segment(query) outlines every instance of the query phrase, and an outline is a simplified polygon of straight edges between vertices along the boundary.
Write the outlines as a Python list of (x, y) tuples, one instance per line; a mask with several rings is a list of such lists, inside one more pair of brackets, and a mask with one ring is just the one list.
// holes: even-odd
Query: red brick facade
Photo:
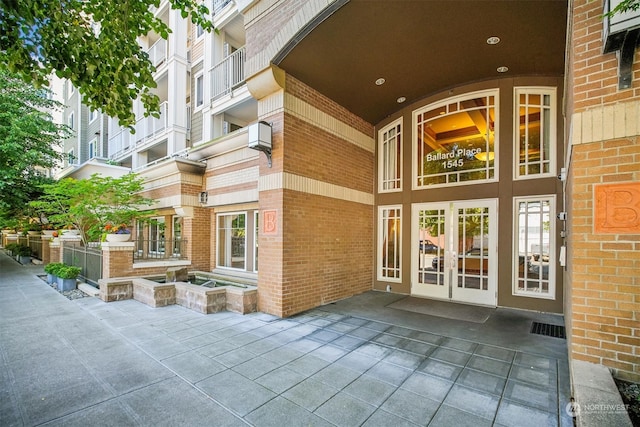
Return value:
[[(633, 71), (632, 88), (618, 89), (618, 60), (615, 53), (603, 54), (602, 2), (581, 0), (574, 3), (572, 25), (570, 73), (567, 80), (569, 121), (572, 134), (568, 144), (572, 147), (567, 186), (569, 243), (567, 277), (571, 294), (565, 312), (570, 333), (570, 356), (576, 360), (583, 360), (604, 365), (614, 370), (616, 376), (636, 381), (640, 380), (640, 284), (638, 276), (640, 269), (640, 234), (626, 218), (615, 232), (606, 232), (598, 222), (603, 220), (603, 212), (598, 210), (596, 198), (600, 186), (614, 184), (629, 187), (640, 183), (640, 50), (636, 50)], [(640, 208), (630, 200), (627, 207), (637, 214)]]

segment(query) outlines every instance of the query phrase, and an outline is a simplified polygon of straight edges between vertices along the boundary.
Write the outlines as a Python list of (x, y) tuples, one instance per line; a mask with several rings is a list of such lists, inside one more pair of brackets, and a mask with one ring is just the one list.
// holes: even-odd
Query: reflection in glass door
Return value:
[(414, 261), (412, 294), (430, 297), (495, 306), (496, 302), (496, 204), (495, 200), (481, 200), (477, 201), (415, 205), (413, 211), (413, 219)]

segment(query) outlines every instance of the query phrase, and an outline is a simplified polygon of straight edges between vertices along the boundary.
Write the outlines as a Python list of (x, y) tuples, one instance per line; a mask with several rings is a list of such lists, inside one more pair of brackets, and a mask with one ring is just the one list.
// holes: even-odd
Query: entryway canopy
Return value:
[(449, 89), (455, 94), (455, 88), (463, 84), (502, 77), (533, 76), (556, 76), (564, 74), (567, 19), (567, 0), (561, 0), (495, 0), (458, 1), (358, 0), (338, 0), (300, 32), (299, 36), (286, 46), (274, 62), (287, 72), (374, 125), (403, 106), (426, 96)]

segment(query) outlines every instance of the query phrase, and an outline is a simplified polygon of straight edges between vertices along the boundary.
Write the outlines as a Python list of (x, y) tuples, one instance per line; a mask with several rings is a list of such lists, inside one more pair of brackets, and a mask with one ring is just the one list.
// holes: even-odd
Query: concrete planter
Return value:
[(58, 290), (62, 291), (66, 291), (76, 289), (76, 279), (65, 279), (58, 277), (57, 280), (57, 286)]
[(126, 242), (130, 240), (131, 234), (107, 234), (106, 237), (106, 241), (109, 242)]
[(53, 284), (57, 283), (57, 276), (56, 276), (53, 274), (47, 273), (47, 283), (49, 284)]
[(31, 257), (29, 256), (19, 256), (19, 262), (24, 265), (31, 264)]

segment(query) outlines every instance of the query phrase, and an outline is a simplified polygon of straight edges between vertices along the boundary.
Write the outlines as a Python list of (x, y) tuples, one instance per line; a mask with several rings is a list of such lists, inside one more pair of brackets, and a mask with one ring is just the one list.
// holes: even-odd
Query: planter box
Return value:
[(109, 242), (128, 242), (131, 236), (131, 234), (107, 234), (106, 237), (106, 241)]
[(31, 256), (19, 256), (19, 262), (24, 265), (31, 264)]
[(56, 276), (53, 274), (47, 273), (47, 283), (50, 284), (56, 284), (57, 282), (57, 276)]
[(62, 291), (73, 290), (71, 289), (76, 289), (76, 279), (63, 279), (59, 277), (57, 279), (57, 286), (58, 290)]

